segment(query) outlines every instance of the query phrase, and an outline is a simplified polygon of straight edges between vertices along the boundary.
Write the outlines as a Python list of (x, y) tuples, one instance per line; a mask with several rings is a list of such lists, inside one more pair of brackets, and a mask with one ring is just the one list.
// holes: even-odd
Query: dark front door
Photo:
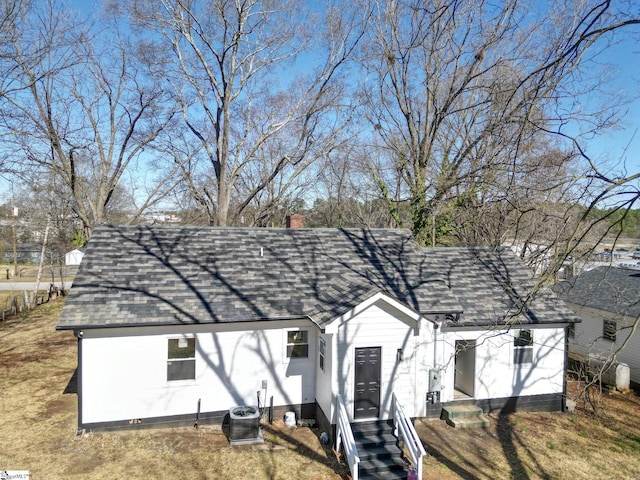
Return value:
[(380, 359), (381, 347), (355, 348), (355, 384), (354, 407), (354, 419), (363, 418), (376, 418), (379, 416), (380, 396)]

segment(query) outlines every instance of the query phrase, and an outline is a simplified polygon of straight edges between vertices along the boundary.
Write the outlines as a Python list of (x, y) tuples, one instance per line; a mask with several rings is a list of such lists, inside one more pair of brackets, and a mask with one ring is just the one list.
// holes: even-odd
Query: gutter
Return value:
[(297, 315), (293, 316), (272, 317), (264, 318), (224, 321), (200, 322), (146, 322), (124, 323), (91, 324), (71, 325), (56, 325), (55, 331), (67, 331), (72, 330), (76, 332), (83, 330), (105, 329), (112, 328), (149, 327), (164, 327), (187, 326), (200, 326), (215, 325), (238, 324), (257, 322), (288, 321), (299, 320), (308, 320), (320, 329), (324, 334), (324, 328), (316, 321), (308, 315)]

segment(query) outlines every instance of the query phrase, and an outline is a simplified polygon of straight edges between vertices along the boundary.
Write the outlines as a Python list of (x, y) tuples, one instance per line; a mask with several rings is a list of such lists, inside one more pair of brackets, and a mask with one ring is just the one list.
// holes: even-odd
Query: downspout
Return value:
[(80, 329), (76, 331), (77, 341), (77, 387), (76, 385), (77, 393), (78, 425), (76, 435), (78, 438), (82, 433), (83, 426), (82, 413), (82, 347), (82, 341), (83, 333)]
[(567, 378), (569, 358), (569, 326), (567, 325), (564, 330), (565, 340), (565, 349), (564, 354), (565, 358), (564, 360), (563, 379), (563, 383), (562, 402), (561, 407), (563, 412), (567, 412), (567, 391), (568, 385)]
[(437, 350), (438, 340), (438, 332), (439, 326), (438, 324), (434, 322), (433, 329), (434, 340), (433, 359), (433, 364), (435, 369), (438, 364)]

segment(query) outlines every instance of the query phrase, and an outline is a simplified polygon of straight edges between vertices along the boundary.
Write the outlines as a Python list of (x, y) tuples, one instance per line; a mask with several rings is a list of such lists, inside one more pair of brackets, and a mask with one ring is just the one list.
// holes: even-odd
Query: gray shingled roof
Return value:
[[(66, 329), (137, 325), (165, 325), (303, 318), (309, 317), (321, 327), (381, 291), (419, 313), (462, 313), (459, 324), (487, 325), (505, 321), (514, 312), (519, 311), (533, 283), (530, 272), (509, 252), (486, 249), (420, 249), (407, 230), (311, 229), (266, 229), (183, 227), (103, 226), (95, 229), (58, 323), (58, 329)], [(538, 323), (573, 322), (574, 315), (548, 291), (543, 291), (528, 306), (519, 321)]]
[(627, 315), (637, 318), (640, 314), (640, 270), (609, 266), (601, 266), (559, 284), (555, 289), (560, 298), (576, 305), (589, 307), (620, 315)]

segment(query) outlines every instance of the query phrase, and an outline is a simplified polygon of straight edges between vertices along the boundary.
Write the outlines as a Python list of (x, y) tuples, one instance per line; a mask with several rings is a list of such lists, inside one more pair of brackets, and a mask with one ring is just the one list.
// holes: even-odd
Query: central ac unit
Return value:
[(256, 406), (236, 406), (229, 409), (229, 441), (233, 444), (261, 443), (263, 439), (260, 427), (260, 409)]

